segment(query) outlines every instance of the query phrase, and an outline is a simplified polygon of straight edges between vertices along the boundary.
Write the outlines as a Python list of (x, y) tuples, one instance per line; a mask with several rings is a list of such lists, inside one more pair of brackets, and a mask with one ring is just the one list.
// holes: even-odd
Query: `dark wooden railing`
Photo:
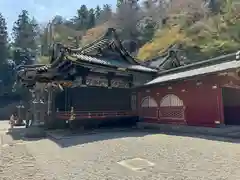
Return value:
[[(86, 118), (97, 119), (109, 118), (116, 117), (127, 117), (136, 116), (136, 113), (133, 111), (74, 111), (74, 119), (88, 119)], [(58, 119), (69, 120), (71, 119), (71, 115), (72, 115), (71, 111), (58, 111), (60, 112), (56, 112), (56, 116)]]

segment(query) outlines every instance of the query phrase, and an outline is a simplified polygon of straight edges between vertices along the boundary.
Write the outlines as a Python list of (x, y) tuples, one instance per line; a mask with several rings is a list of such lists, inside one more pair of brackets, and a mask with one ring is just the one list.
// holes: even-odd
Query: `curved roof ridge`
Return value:
[(77, 51), (82, 54), (89, 55), (86, 53), (84, 53), (85, 50), (90, 49), (94, 49), (95, 44), (99, 44), (100, 42), (105, 40), (107, 39), (108, 41), (103, 42), (105, 43), (109, 43), (114, 42), (114, 43), (118, 49), (119, 53), (120, 53), (128, 60), (126, 61), (130, 61), (131, 63), (140, 65), (141, 63), (142, 62), (138, 61), (132, 56), (131, 55), (122, 44), (122, 43), (117, 34), (115, 28), (108, 28), (104, 35), (92, 42), (88, 44), (81, 48), (77, 49), (73, 49), (73, 51)]
[(165, 51), (164, 49), (164, 52), (160, 53), (162, 54), (157, 55), (150, 59), (144, 60), (144, 62), (149, 62), (154, 61), (159, 58), (162, 57), (167, 56), (170, 50), (172, 50), (172, 49), (176, 44), (177, 46), (177, 43), (173, 43), (167, 47)]

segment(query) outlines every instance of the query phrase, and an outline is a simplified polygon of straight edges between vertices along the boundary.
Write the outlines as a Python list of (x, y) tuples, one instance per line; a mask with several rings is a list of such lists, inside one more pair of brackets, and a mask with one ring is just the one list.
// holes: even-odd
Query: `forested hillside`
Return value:
[[(108, 27), (113, 27), (117, 29), (121, 38), (125, 43), (127, 49), (140, 60), (150, 59), (159, 55), (166, 51), (168, 47), (174, 44), (179, 44), (184, 52), (193, 60), (199, 60), (234, 51), (238, 49), (240, 38), (240, 4), (233, 0), (201, 0), (197, 1), (189, 0), (173, 0), (169, 1), (163, 0), (147, 0), (143, 1), (131, 0), (126, 1), (122, 0), (118, 0), (117, 7), (113, 7), (106, 5), (93, 9), (89, 9), (83, 4), (77, 11), (77, 15), (70, 20), (66, 20), (62, 17), (58, 16), (51, 22), (54, 24), (54, 40), (66, 44), (74, 46), (83, 46), (91, 42), (104, 33)], [(131, 42), (131, 46), (135, 45), (132, 49), (127, 42)], [(42, 46), (46, 46), (46, 42), (42, 42)], [(42, 36), (47, 36), (47, 34)]]
[(196, 60), (213, 57), (219, 55), (224, 54), (238, 50), (240, 46), (240, 5), (235, 1), (229, 0), (209, 1), (208, 4), (197, 3), (197, 1), (185, 0), (183, 3), (176, 6), (171, 7), (165, 26), (156, 30), (153, 39), (140, 48), (138, 55), (141, 60), (147, 59), (160, 54), (170, 46), (175, 43), (181, 44), (184, 51), (194, 60)]

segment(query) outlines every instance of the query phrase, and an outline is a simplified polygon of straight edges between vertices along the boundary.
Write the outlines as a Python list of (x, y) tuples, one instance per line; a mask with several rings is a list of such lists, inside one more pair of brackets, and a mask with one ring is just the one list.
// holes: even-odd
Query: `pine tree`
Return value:
[(95, 25), (95, 16), (94, 9), (91, 8), (88, 13), (88, 24), (87, 28), (89, 29), (94, 27)]
[(99, 5), (98, 5), (95, 10), (95, 19), (98, 20), (99, 20), (101, 12), (101, 9)]
[(88, 10), (86, 6), (87, 5), (83, 5), (80, 7), (81, 8), (77, 10), (77, 17), (75, 17), (75, 23), (78, 31), (79, 30), (86, 30), (88, 26)]
[(124, 1), (125, 0), (117, 0), (117, 7), (120, 7), (121, 5)]
[(9, 68), (8, 70), (8, 57), (9, 55), (8, 36), (6, 22), (4, 18), (0, 12), (0, 76), (1, 84), (0, 82), (1, 89), (2, 91), (2, 85), (6, 85), (10, 84), (11, 80), (10, 82), (11, 76), (10, 78), (11, 73)]
[(101, 9), (100, 14), (98, 20), (98, 24), (102, 24), (106, 22), (112, 18), (112, 13), (113, 15), (111, 5), (107, 4), (104, 4), (102, 10)]
[(28, 12), (25, 10), (23, 10), (20, 15), (19, 15), (17, 20), (14, 24), (13, 31), (13, 37), (14, 43), (13, 43), (15, 51), (14, 52), (14, 59), (16, 64), (20, 64), (24, 62), (24, 60), (26, 64), (30, 64), (33, 63), (32, 59), (36, 54), (37, 46), (36, 42), (38, 34), (38, 26), (35, 19), (31, 19), (29, 16)]
[(45, 27), (41, 30), (43, 31), (40, 33), (41, 49), (41, 55), (44, 56), (49, 56), (49, 40), (48, 36), (49, 34), (48, 29), (49, 28)]
[(107, 4), (104, 4), (103, 7), (103, 11), (107, 17), (111, 17), (112, 15), (112, 10), (111, 5)]
[(1, 65), (4, 63), (6, 63), (8, 56), (8, 35), (7, 31), (6, 22), (4, 18), (0, 12), (0, 52), (1, 56), (0, 57), (0, 61)]
[(52, 23), (52, 24), (57, 25), (65, 23), (64, 22), (64, 18), (62, 16), (58, 15), (57, 15), (53, 18)]

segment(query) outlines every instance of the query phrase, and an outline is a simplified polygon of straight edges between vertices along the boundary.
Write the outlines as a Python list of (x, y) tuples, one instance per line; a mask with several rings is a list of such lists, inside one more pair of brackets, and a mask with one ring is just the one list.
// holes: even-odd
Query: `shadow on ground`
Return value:
[[(48, 131), (46, 138), (52, 141), (62, 148), (65, 148), (78, 145), (100, 141), (130, 137), (142, 137), (150, 135), (166, 135), (186, 137), (197, 138), (214, 141), (219, 141), (233, 143), (240, 143), (240, 139), (229, 138), (222, 136), (217, 136), (203, 135), (195, 133), (190, 133), (168, 132), (161, 132), (158, 130), (147, 129), (127, 128), (107, 128), (103, 129), (91, 130), (87, 131), (77, 130), (72, 131), (68, 130), (60, 130)], [(17, 127), (6, 132), (6, 134), (11, 136), (13, 140), (35, 141), (41, 138), (24, 138), (24, 134), (27, 130), (23, 127)]]
[(17, 127), (12, 129), (8, 129), (7, 133), (6, 131), (6, 135), (7, 135), (11, 136), (13, 140), (17, 141), (21, 140), (26, 141), (35, 141), (40, 139), (44, 139), (42, 138), (27, 138), (25, 137), (26, 129), (24, 126), (19, 126)]
[(63, 148), (79, 145), (84, 144), (91, 143), (99, 141), (103, 141), (113, 139), (117, 139), (133, 137), (143, 137), (147, 135), (151, 135), (153, 133), (149, 132), (139, 131), (139, 130), (132, 128), (120, 128), (122, 129), (116, 128), (107, 128), (103, 129), (99, 129), (95, 130), (85, 131), (84, 132), (80, 130), (70, 131), (66, 130), (65, 132), (52, 132), (48, 133), (48, 138), (50, 139), (58, 145)]
[(57, 138), (52, 135), (48, 136), (49, 140), (50, 139), (62, 148), (65, 148), (78, 145), (100, 141), (108, 140), (113, 139), (117, 139), (129, 137), (142, 137), (150, 135), (165, 135), (187, 137), (202, 139), (214, 141), (219, 141), (231, 143), (240, 143), (240, 139), (236, 139), (223, 137), (211, 136), (196, 134), (185, 133), (167, 132), (160, 132), (156, 130), (144, 130), (125, 128), (127, 129), (117, 130), (117, 128), (114, 132), (114, 129), (105, 129), (101, 131), (97, 131), (93, 133), (87, 133), (83, 134), (74, 132), (72, 135), (70, 134), (66, 136), (59, 137)]
[(213, 141), (218, 141), (232, 143), (240, 143), (240, 139), (233, 138), (221, 136), (207, 135), (189, 133), (185, 133), (173, 132), (163, 132), (159, 133), (162, 134), (174, 136), (188, 137), (202, 139)]

